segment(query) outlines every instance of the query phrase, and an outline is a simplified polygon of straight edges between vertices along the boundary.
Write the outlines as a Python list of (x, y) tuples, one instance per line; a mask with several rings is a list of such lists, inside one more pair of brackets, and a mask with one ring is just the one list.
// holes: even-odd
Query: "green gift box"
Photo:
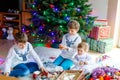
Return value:
[(98, 52), (103, 53), (105, 53), (111, 51), (113, 46), (113, 39), (109, 38), (108, 39), (100, 40), (98, 42)]
[(89, 44), (90, 46), (90, 50), (92, 50), (96, 52), (103, 53), (105, 53), (111, 51), (113, 46), (113, 39), (111, 38), (101, 40), (97, 40), (90, 38), (86, 38), (86, 40)]

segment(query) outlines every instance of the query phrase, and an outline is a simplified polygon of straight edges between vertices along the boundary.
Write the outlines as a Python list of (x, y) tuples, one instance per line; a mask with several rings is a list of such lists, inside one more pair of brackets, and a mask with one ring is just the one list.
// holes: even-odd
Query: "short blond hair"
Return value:
[(88, 52), (89, 50), (89, 44), (86, 42), (82, 42), (78, 44), (78, 48), (80, 48), (84, 49), (85, 52)]
[(67, 25), (69, 27), (67, 28), (79, 30), (80, 29), (80, 25), (78, 21), (74, 20), (70, 20), (72, 21), (69, 21)]

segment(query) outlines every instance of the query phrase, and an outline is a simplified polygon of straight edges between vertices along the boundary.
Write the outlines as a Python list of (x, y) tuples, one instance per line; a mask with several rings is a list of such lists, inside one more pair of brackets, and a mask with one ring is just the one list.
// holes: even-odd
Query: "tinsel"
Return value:
[(99, 67), (93, 70), (92, 75), (91, 73), (92, 78), (96, 79), (100, 76), (101, 76), (105, 77), (103, 76), (107, 75), (111, 76), (115, 74), (115, 72), (118, 72), (119, 70), (119, 69), (112, 67), (107, 66), (105, 67)]

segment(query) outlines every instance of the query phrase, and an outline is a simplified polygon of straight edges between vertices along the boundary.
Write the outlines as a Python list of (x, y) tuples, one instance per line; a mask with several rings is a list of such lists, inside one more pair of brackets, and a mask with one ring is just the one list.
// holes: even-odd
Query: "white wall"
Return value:
[(92, 15), (94, 16), (98, 16), (98, 19), (107, 19), (107, 14), (108, 4), (108, 0), (89, 0), (89, 3), (93, 4), (92, 5), (93, 10)]

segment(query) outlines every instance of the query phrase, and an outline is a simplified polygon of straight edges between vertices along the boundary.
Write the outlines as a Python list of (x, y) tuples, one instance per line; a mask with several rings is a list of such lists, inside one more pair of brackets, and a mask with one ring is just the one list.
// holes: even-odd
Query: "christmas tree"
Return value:
[(93, 24), (96, 18), (96, 17), (90, 15), (90, 14), (92, 11), (91, 4), (88, 3), (88, 0), (34, 0), (34, 3), (31, 5), (32, 11), (30, 11), (30, 12), (32, 16), (32, 24), (31, 24), (29, 29), (32, 35), (35, 36), (35, 41), (47, 43), (48, 42), (54, 43), (56, 42), (60, 42), (63, 34), (65, 34), (67, 31), (67, 23), (71, 20), (77, 20), (80, 24), (80, 29), (78, 33), (82, 36), (82, 35), (87, 36), (93, 27)]

